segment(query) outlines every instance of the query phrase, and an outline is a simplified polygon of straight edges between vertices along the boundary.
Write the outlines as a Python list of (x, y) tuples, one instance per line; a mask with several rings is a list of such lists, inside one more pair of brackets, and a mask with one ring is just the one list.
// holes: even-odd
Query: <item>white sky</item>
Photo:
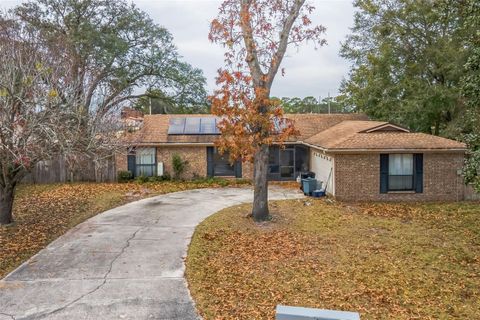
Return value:
[[(275, 80), (272, 90), (272, 95), (282, 97), (286, 96), (293, 97), (318, 96), (326, 97), (329, 92), (332, 96), (336, 95), (342, 78), (348, 74), (349, 62), (339, 57), (340, 41), (343, 41), (353, 23), (353, 6), (351, 0), (310, 0), (317, 7), (312, 16), (313, 23), (324, 25), (327, 29), (325, 36), (328, 44), (316, 51), (312, 46), (305, 45), (298, 52), (294, 49), (288, 51), (283, 63), (286, 73), (284, 77), (279, 74)], [(208, 41), (209, 22), (216, 17), (218, 7), (221, 1), (215, 0), (132, 0), (138, 7), (148, 13), (155, 22), (167, 28), (174, 35), (174, 41), (185, 61), (203, 70), (208, 82), (208, 91), (212, 92), (215, 87), (215, 81), (216, 71), (223, 66), (223, 48)], [(22, 2), (21, 0), (0, 0), (0, 9), (10, 8)]]

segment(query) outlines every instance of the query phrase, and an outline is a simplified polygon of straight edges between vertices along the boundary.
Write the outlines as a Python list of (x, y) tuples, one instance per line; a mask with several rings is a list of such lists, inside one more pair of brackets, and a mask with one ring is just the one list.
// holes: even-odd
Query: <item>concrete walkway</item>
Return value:
[[(0, 319), (139, 319), (197, 319), (195, 308), (184, 279), (184, 257), (196, 225), (208, 216), (224, 208), (252, 200), (253, 193), (251, 189), (241, 188), (224, 188), (220, 189), (202, 189), (173, 193), (142, 200), (113, 209), (96, 216), (79, 225), (52, 243), (38, 254), (0, 281)], [(291, 190), (271, 188), (270, 199), (302, 198), (302, 194)]]

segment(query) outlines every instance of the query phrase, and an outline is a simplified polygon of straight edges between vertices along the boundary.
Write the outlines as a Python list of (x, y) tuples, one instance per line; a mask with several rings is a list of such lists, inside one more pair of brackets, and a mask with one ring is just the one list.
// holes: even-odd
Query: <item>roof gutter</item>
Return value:
[(404, 153), (408, 152), (431, 153), (464, 153), (468, 150), (464, 148), (438, 149), (411, 148), (394, 148), (390, 149), (334, 149), (326, 150), (330, 153), (339, 154), (366, 153)]

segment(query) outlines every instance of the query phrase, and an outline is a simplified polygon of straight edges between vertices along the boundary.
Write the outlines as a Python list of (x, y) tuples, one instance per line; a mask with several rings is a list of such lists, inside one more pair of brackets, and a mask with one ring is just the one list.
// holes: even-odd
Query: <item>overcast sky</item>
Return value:
[[(329, 92), (333, 96), (337, 94), (341, 79), (347, 75), (350, 63), (339, 57), (340, 41), (343, 41), (353, 23), (353, 8), (351, 0), (315, 0), (311, 2), (315, 5), (316, 9), (312, 17), (313, 22), (324, 25), (327, 29), (325, 36), (328, 44), (316, 51), (312, 46), (303, 46), (298, 52), (294, 49), (288, 51), (283, 63), (286, 73), (283, 78), (279, 73), (273, 85), (272, 95), (282, 97), (299, 97), (312, 96), (325, 98)], [(209, 93), (215, 88), (215, 80), (216, 72), (223, 64), (223, 48), (208, 41), (209, 22), (216, 16), (220, 1), (212, 0), (133, 0), (135, 4), (150, 15), (155, 22), (167, 28), (174, 35), (174, 41), (185, 61), (203, 70), (207, 80)], [(3, 9), (12, 7), (22, 2), (21, 0), (0, 0), (0, 5)]]

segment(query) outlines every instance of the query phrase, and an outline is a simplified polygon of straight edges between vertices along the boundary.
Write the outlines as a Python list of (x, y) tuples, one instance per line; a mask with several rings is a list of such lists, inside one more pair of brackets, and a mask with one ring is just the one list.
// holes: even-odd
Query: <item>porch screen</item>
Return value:
[(413, 176), (414, 172), (413, 167), (413, 154), (389, 154), (389, 172), (388, 183), (390, 191), (398, 191), (413, 190)]
[(136, 148), (136, 169), (135, 176), (154, 176), (156, 172), (156, 148)]

